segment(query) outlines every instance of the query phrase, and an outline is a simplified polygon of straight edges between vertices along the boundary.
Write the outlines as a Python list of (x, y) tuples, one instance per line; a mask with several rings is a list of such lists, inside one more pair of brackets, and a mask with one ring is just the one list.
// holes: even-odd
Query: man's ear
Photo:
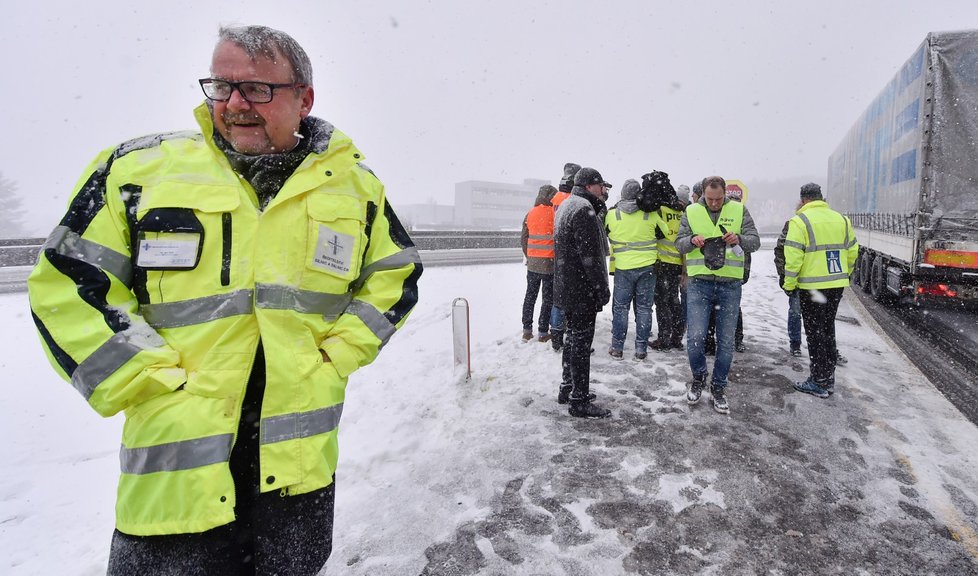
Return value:
[(303, 89), (303, 93), (301, 96), (301, 100), (300, 117), (303, 118), (307, 117), (310, 113), (314, 102), (314, 90), (312, 86), (308, 86)]

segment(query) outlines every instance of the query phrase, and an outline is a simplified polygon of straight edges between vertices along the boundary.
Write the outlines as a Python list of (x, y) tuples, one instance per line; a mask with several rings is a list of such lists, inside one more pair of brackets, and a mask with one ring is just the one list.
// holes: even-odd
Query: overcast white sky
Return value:
[(602, 6), (579, 0), (528, 3), (524, 0), (399, 2), (389, 1), (334, 2), (256, 1), (215, 3), (178, 0), (148, 4), (114, 0), (80, 3), (61, 0), (50, 2), (19, 2), (6, 7), (0, 25), (0, 49), (5, 65), (0, 101), (0, 174), (15, 181), (29, 208), (31, 229), (43, 236), (59, 221), (70, 191), (85, 166), (100, 149), (143, 134), (196, 128), (190, 110), (204, 99), (195, 79), (206, 76), (218, 25), (261, 23), (290, 32), (309, 52), (315, 71), (316, 100), (313, 112), (351, 135), (386, 186), (393, 205), (430, 201), (454, 203), (454, 182), (471, 179), (519, 182), (526, 178), (558, 179), (565, 161), (594, 166), (619, 189), (622, 181), (656, 168), (669, 172), (677, 185), (713, 173), (745, 181), (810, 175), (824, 179), (827, 158), (851, 124), (930, 31), (963, 29), (978, 24), (978, 3), (973, 0), (920, 1), (712, 2), (609, 1)]

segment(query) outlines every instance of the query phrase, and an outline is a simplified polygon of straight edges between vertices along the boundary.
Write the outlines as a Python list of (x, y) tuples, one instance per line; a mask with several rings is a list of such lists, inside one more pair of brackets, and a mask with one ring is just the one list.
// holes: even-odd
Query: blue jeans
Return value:
[(656, 281), (654, 264), (644, 267), (626, 270), (616, 269), (614, 276), (614, 286), (612, 300), (612, 349), (622, 351), (627, 333), (629, 310), (633, 301), (635, 305), (636, 330), (635, 353), (645, 353), (651, 328), (652, 310)]
[(800, 302), (797, 289), (789, 298), (789, 306), (787, 320), (787, 329), (791, 349), (799, 349), (802, 341), (801, 336), (802, 322), (802, 318)]
[(566, 328), (566, 319), (563, 310), (555, 306), (551, 306), (550, 323), (551, 332), (563, 332)]
[(727, 384), (727, 377), (732, 363), (736, 326), (741, 298), (742, 284), (738, 281), (723, 282), (702, 280), (694, 277), (689, 279), (687, 289), (687, 350), (690, 367), (694, 377), (704, 376), (708, 372), (704, 347), (712, 309), (716, 309), (716, 354), (711, 385), (716, 388), (724, 388)]

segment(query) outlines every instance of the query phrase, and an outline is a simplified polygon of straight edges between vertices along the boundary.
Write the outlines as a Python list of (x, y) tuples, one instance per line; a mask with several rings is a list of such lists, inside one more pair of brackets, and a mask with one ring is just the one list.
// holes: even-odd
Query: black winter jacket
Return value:
[(610, 300), (610, 293), (606, 260), (607, 250), (607, 240), (605, 236), (603, 222), (599, 221), (597, 214), (603, 205), (601, 201), (588, 193), (584, 188), (575, 186), (571, 195), (559, 207), (555, 216), (555, 244), (554, 305), (570, 314), (587, 312), (596, 313)]

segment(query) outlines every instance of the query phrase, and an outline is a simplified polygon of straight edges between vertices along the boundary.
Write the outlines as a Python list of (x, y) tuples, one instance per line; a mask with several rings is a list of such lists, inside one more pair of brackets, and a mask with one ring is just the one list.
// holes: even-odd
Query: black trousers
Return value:
[[(815, 291), (798, 289), (802, 316), (810, 358), (810, 372), (814, 381), (823, 385), (834, 382), (834, 375), (836, 364), (836, 348), (835, 319), (844, 288), (825, 288)], [(814, 296), (814, 292), (820, 292), (823, 297)]]
[(327, 487), (304, 495), (282, 497), (279, 492), (259, 493), (259, 423), (265, 383), (265, 366), (263, 349), (260, 344), (247, 387), (236, 441), (231, 453), (229, 465), (235, 486), (236, 501), (234, 522), (200, 533), (151, 536), (135, 536), (114, 531), (107, 574), (113, 576), (197, 575), (201, 576), (316, 575), (325, 564), (331, 552), (336, 482)]
[(538, 334), (544, 334), (549, 331), (551, 310), (553, 301), (553, 276), (534, 272), (527, 270), (527, 286), (522, 309), (522, 325), (524, 330), (532, 330), (533, 314), (538, 292), (542, 291), (542, 299), (538, 323)]
[(565, 339), (562, 354), (562, 364), (563, 374), (562, 387), (572, 386), (571, 400), (588, 398), (589, 390), (590, 362), (590, 352), (594, 337), (597, 312), (566, 311), (566, 324)]
[(133, 536), (114, 531), (107, 574), (111, 576), (229, 576), (278, 575), (315, 576), (325, 564), (331, 552), (335, 483), (323, 489), (305, 495), (282, 497), (277, 491), (260, 495), (246, 507), (236, 506), (237, 519), (233, 522), (201, 533), (154, 536)]
[(654, 299), (657, 324), (657, 336), (660, 340), (673, 344), (681, 343), (685, 328), (685, 314), (682, 302), (680, 298), (680, 288), (682, 273), (682, 265), (661, 262), (657, 262), (655, 266), (656, 272), (656, 283)]

